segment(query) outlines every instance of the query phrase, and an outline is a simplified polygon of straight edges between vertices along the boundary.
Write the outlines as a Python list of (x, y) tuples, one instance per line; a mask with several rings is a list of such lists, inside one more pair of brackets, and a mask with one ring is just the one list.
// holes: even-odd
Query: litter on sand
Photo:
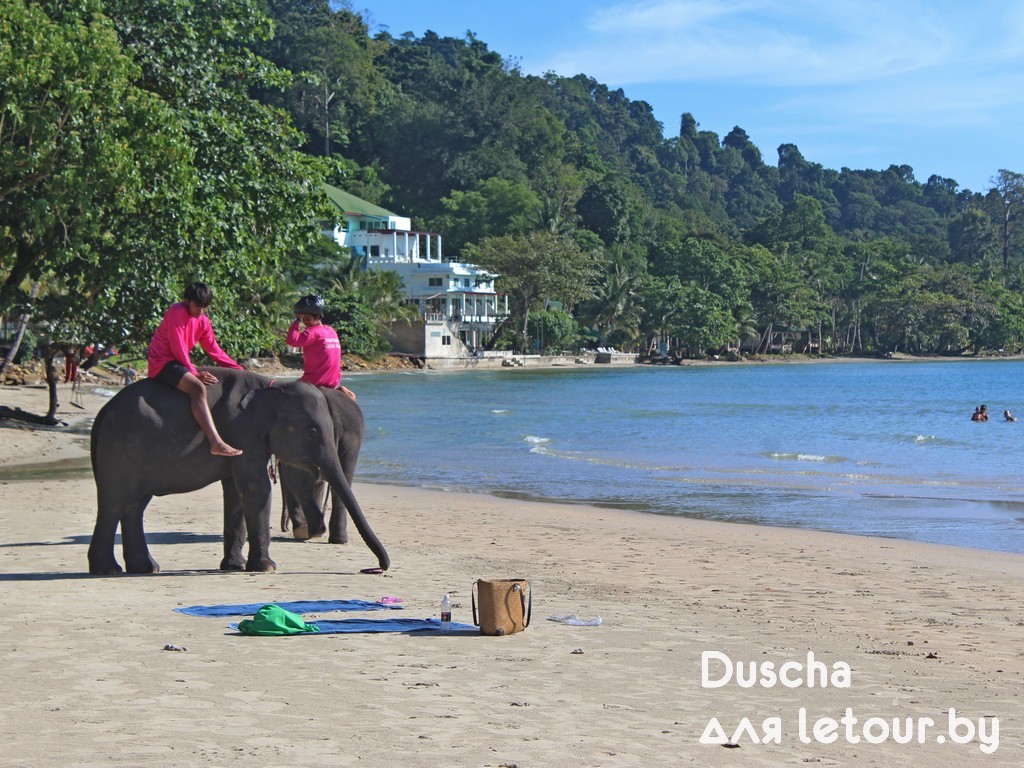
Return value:
[(549, 621), (560, 623), (573, 626), (599, 626), (603, 623), (600, 615), (589, 619), (582, 619), (576, 614), (566, 614), (564, 615), (553, 615), (548, 617)]

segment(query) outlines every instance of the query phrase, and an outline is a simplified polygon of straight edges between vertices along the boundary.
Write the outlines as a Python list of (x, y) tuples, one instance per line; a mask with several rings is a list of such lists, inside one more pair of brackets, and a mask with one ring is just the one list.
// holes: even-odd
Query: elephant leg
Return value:
[(147, 574), (160, 573), (160, 566), (150, 553), (145, 537), (143, 520), (144, 510), (153, 497), (147, 495), (141, 499), (126, 504), (122, 509), (121, 522), (122, 550), (127, 573)]
[(327, 530), (324, 518), (323, 506), (326, 488), (324, 483), (317, 478), (316, 474), (304, 470), (300, 475), (302, 481), (291, 488), (297, 509), (302, 516), (306, 535), (306, 539), (321, 537)]
[(282, 464), (280, 474), (283, 497), (293, 526), (293, 536), (300, 541), (321, 536), (326, 530), (321, 498), (323, 483), (318, 482), (316, 472), (308, 467)]
[(347, 529), (348, 514), (346, 508), (337, 494), (331, 492), (331, 505), (330, 528), (329, 543), (336, 544), (347, 544), (349, 540)]
[(95, 575), (118, 575), (123, 572), (115, 557), (114, 550), (115, 536), (121, 516), (118, 511), (113, 500), (105, 498), (105, 494), (101, 490), (98, 494), (98, 510), (96, 522), (88, 550), (89, 573)]
[(222, 480), (222, 486), (224, 506), (224, 528), (223, 537), (224, 557), (218, 567), (222, 570), (242, 571), (245, 567), (245, 560), (243, 552), (244, 543), (246, 538), (246, 525), (242, 509), (240, 496), (232, 479)]
[(265, 471), (247, 471), (244, 464), (239, 464), (234, 474), (234, 486), (248, 539), (248, 556), (245, 563), (245, 571), (271, 573), (276, 572), (276, 564), (269, 556), (270, 534), (270, 519), (273, 493), (271, 482)]
[(89, 572), (95, 575), (117, 575), (123, 572), (114, 555), (115, 536), (119, 525), (122, 531), (122, 548), (127, 570), (131, 573), (159, 573), (159, 565), (151, 557), (146, 543), (142, 522), (143, 511), (152, 497), (147, 495), (137, 498), (129, 498), (121, 487), (109, 491), (107, 486), (99, 488), (97, 496), (98, 504), (97, 520), (88, 550)]
[(310, 538), (309, 530), (305, 515), (303, 513), (298, 501), (290, 488), (285, 488), (282, 484), (282, 491), (287, 514), (290, 521), (293, 533), (293, 537), (297, 540), (304, 541)]

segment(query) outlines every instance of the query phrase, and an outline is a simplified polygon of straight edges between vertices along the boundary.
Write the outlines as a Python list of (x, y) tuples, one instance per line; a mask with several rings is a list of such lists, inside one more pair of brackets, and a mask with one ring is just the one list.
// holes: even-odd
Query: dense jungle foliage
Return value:
[(516, 310), (496, 343), (569, 347), (584, 343), (692, 357), (735, 350), (873, 353), (955, 354), (1024, 349), (1024, 229), (1024, 174), (994, 168), (991, 188), (974, 192), (938, 175), (919, 182), (908, 165), (878, 170), (825, 169), (788, 143), (768, 162), (739, 125), (721, 138), (685, 112), (674, 126), (661, 126), (648, 106), (585, 76), (530, 75), (471, 34), (462, 39), (372, 31), (352, 7), (321, 0), (64, 0), (7, 0), (0, 8), (0, 315), (34, 317), (58, 340), (144, 345), (160, 315), (189, 279), (204, 279), (216, 288), (214, 321), (223, 346), (241, 356), (274, 348), (294, 296), (309, 289), (326, 293), (341, 332), (370, 353), (383, 351), (378, 329), (402, 315), (400, 285), (358, 273), (320, 239), (318, 222), (328, 215), (320, 188), (322, 180), (413, 218), (415, 229), (444, 232), (446, 255), (493, 268)]

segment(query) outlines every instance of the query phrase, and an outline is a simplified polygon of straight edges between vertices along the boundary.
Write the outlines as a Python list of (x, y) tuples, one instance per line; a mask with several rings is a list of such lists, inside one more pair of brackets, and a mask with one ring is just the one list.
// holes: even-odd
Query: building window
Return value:
[(468, 288), (469, 286), (470, 288), (470, 279), (466, 277), (463, 281), (463, 286)]
[(443, 335), (441, 338), (441, 342), (442, 346), (451, 346), (451, 335)]
[(438, 277), (432, 277), (428, 279), (428, 285), (431, 287), (442, 287), (442, 278)]

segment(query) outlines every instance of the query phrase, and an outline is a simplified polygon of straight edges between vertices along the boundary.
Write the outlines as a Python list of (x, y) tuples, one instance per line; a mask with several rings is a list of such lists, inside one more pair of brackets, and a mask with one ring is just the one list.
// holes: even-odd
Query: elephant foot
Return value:
[(107, 576), (115, 576), (122, 575), (123, 569), (116, 561), (112, 561), (108, 564), (90, 563), (89, 570), (90, 575)]
[(332, 534), (329, 538), (329, 543), (334, 544), (348, 544), (349, 538), (347, 534), (337, 536)]
[(160, 572), (160, 567), (158, 563), (150, 557), (145, 560), (134, 562), (126, 560), (125, 566), (128, 573), (135, 574), (155, 574)]
[(304, 525), (297, 525), (293, 527), (293, 538), (300, 541), (308, 540), (310, 538), (308, 526)]
[(307, 538), (318, 538), (324, 535), (327, 531), (326, 526), (322, 525), (314, 528), (307, 525), (307, 531), (308, 535)]
[(234, 560), (226, 558), (219, 564), (219, 570), (230, 571), (236, 571), (240, 572), (245, 570), (245, 564), (240, 560)]
[(247, 562), (245, 570), (251, 572), (276, 573), (276, 563), (268, 558), (260, 560), (252, 560)]

